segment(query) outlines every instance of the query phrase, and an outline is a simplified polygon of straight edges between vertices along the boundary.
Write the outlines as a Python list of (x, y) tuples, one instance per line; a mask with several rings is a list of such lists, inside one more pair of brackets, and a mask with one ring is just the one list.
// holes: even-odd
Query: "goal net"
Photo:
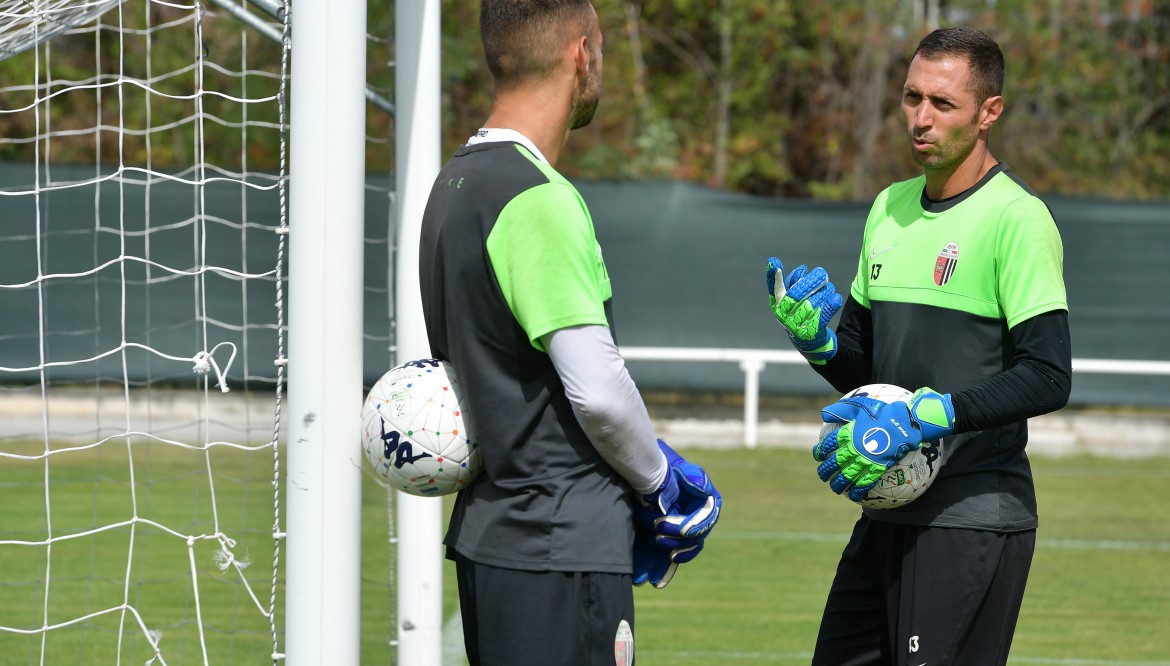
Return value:
[[(286, 2), (119, 0), (0, 0), (0, 507), (0, 662), (40, 664), (263, 663), (282, 658), (282, 451), (284, 432), (287, 82), (290, 61)], [(368, 319), (367, 356), (389, 360), (387, 272), (370, 271)], [(390, 209), (387, 177), (366, 186), (375, 214)], [(385, 267), (388, 249), (385, 211), (381, 231), (367, 239), (367, 251)], [(388, 153), (386, 134), (370, 140), (370, 154)], [(385, 564), (372, 576), (386, 593)]]

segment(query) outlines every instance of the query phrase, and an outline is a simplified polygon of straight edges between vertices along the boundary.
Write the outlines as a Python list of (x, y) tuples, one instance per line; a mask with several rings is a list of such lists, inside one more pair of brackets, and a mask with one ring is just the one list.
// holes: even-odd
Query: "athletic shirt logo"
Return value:
[(934, 267), (934, 281), (936, 285), (941, 286), (945, 285), (952, 277), (956, 268), (959, 254), (957, 243), (951, 241), (942, 250), (939, 254)]
[(862, 441), (864, 449), (872, 455), (882, 455), (890, 448), (891, 442), (890, 436), (888, 432), (881, 428), (872, 428), (865, 432)]

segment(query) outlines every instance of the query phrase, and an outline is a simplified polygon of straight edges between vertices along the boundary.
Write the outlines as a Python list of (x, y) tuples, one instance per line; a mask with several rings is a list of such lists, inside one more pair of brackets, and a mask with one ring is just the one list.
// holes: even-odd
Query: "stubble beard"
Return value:
[(592, 121), (599, 103), (601, 88), (601, 78), (599, 73), (595, 75), (591, 72), (576, 95), (573, 100), (570, 121), (570, 129), (574, 130), (586, 126)]
[[(945, 137), (940, 141), (937, 136), (929, 133), (916, 137), (912, 127), (908, 132), (908, 136), (914, 161), (925, 170), (933, 171), (949, 169), (962, 162), (973, 150), (978, 140), (979, 134), (977, 128), (978, 114), (971, 124), (973, 128), (969, 133)], [(930, 154), (924, 154), (914, 149), (913, 143), (917, 139), (928, 139), (937, 152)]]

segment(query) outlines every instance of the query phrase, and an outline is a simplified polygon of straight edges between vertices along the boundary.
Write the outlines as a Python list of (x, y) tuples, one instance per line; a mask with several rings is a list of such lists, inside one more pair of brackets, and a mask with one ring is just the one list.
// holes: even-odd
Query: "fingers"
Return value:
[(819, 462), (826, 461), (833, 457), (839, 446), (838, 436), (839, 430), (828, 435), (815, 445), (813, 446), (812, 453), (815, 460)]
[[(774, 296), (777, 301), (786, 295), (796, 301), (808, 299), (812, 295), (829, 286), (825, 298), (831, 300), (831, 295), (836, 290), (829, 281), (827, 271), (821, 267), (817, 267), (810, 270), (805, 265), (801, 265), (785, 275), (782, 262), (777, 257), (769, 257), (766, 266), (766, 283), (769, 295)], [(839, 302), (836, 307), (840, 306)]]
[(860, 502), (864, 500), (868, 494), (868, 492), (877, 484), (875, 483), (859, 486), (855, 486), (849, 490), (848, 495), (849, 499), (855, 502)]
[(654, 529), (657, 534), (673, 537), (695, 538), (703, 536), (711, 530), (718, 518), (721, 504), (714, 495), (710, 495), (702, 505), (696, 510), (686, 514), (670, 514), (657, 518), (654, 522)]
[(670, 552), (670, 561), (676, 564), (684, 564), (696, 558), (701, 551), (704, 545), (704, 541), (700, 540), (692, 545), (675, 549)]
[(840, 471), (840, 466), (835, 456), (824, 460), (818, 467), (817, 470), (818, 477), (823, 481), (828, 481), (836, 475)]
[(854, 403), (841, 400), (822, 408), (821, 413), (821, 418), (824, 423), (839, 423), (843, 424), (855, 420), (862, 411), (860, 406)]
[(670, 582), (677, 568), (677, 563), (671, 561), (664, 552), (653, 558), (647, 558), (640, 560), (636, 552), (632, 576), (632, 581), (635, 586), (640, 586), (649, 583), (657, 589), (662, 589)]
[(656, 588), (664, 588), (673, 576), (677, 565), (671, 558), (671, 554), (667, 551), (658, 548), (648, 534), (639, 530), (636, 534), (632, 555), (632, 581), (635, 586), (640, 586), (648, 582)]
[(827, 282), (818, 290), (809, 297), (808, 301), (812, 309), (819, 312), (819, 324), (822, 328), (828, 325), (830, 321), (843, 304), (843, 298), (836, 290), (834, 286), (831, 282)]
[(800, 265), (789, 273), (784, 279), (784, 285), (787, 290), (790, 290), (807, 275), (808, 269), (806, 265)]
[(886, 408), (890, 405), (878, 399), (870, 397), (866, 395), (855, 395), (839, 400), (837, 404), (848, 406), (855, 408), (853, 421), (864, 415), (872, 419), (876, 420), (880, 411), (884, 408)]
[(821, 266), (808, 271), (805, 266), (800, 266), (787, 276), (785, 283), (788, 296), (794, 300), (799, 301), (807, 299), (829, 284), (827, 272)]
[[(783, 283), (784, 276), (782, 263), (777, 257), (771, 257), (767, 260), (766, 273), (766, 282), (769, 295), (774, 296), (777, 301), (783, 297), (785, 291)], [(780, 293), (776, 294), (776, 287), (778, 281), (780, 285)], [(779, 274), (779, 281), (776, 279)]]
[(846, 476), (844, 472), (842, 472), (831, 478), (829, 482), (830, 487), (835, 494), (840, 494), (850, 487), (852, 484), (852, 480)]
[(844, 303), (844, 299), (842, 295), (838, 293), (834, 290), (828, 294), (821, 306), (821, 320), (822, 326), (827, 326), (830, 321)]
[(671, 561), (664, 569), (657, 571), (655, 576), (650, 581), (653, 586), (657, 589), (661, 589), (667, 586), (671, 580), (677, 569), (677, 564)]
[(693, 538), (674, 537), (658, 534), (654, 536), (654, 547), (660, 550), (669, 551), (690, 550), (697, 546), (701, 548), (705, 541), (705, 536)]

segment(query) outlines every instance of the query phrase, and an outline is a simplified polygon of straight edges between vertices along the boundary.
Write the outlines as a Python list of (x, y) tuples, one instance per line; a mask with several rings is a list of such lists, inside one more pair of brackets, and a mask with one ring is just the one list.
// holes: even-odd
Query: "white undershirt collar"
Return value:
[(514, 142), (523, 145), (537, 158), (543, 162), (548, 163), (548, 161), (532, 141), (516, 130), (505, 128), (480, 128), (477, 133), (468, 139), (467, 145), (494, 142)]

